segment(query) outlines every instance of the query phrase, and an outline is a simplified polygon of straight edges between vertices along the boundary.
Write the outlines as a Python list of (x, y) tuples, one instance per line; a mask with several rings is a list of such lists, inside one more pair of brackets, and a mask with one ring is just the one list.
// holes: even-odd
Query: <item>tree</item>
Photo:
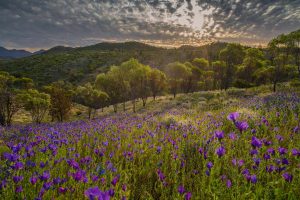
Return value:
[(136, 104), (136, 100), (137, 98), (141, 98), (143, 102), (143, 106), (147, 105), (146, 104), (147, 99), (150, 94), (149, 80), (148, 78), (151, 71), (151, 67), (141, 64), (138, 60), (134, 59), (130, 59), (130, 60), (125, 62), (121, 64), (120, 68), (121, 70), (125, 70), (127, 73), (126, 79), (129, 84), (129, 90), (130, 98), (133, 104), (133, 110), (135, 113)]
[(224, 86), (223, 87), (225, 90), (229, 88), (232, 84), (233, 83), (236, 70), (236, 66), (242, 63), (244, 57), (244, 53), (243, 48), (240, 44), (230, 43), (226, 46), (226, 48), (222, 50), (221, 50), (219, 55), (220, 59), (221, 60), (225, 62), (226, 66), (226, 70), (224, 82)]
[(118, 108), (117, 104), (125, 100), (125, 95), (127, 92), (127, 90), (123, 84), (124, 83), (125, 85), (125, 82), (120, 81), (119, 76), (119, 67), (115, 66), (113, 66), (107, 74), (99, 74), (96, 78), (95, 85), (96, 89), (98, 89), (105, 92), (109, 97), (109, 101), (112, 106), (113, 104), (114, 112), (117, 112)]
[(245, 50), (245, 54), (246, 54), (243, 60), (243, 63), (238, 67), (237, 74), (237, 79), (235, 83), (236, 87), (249, 87), (254, 86), (255, 79), (254, 74), (255, 71), (260, 68), (266, 65), (266, 60), (263, 52), (260, 50), (256, 48), (247, 48), (249, 49)]
[(195, 58), (193, 61), (193, 65), (197, 67), (201, 70), (209, 70), (209, 61), (204, 58)]
[(161, 71), (157, 69), (152, 69), (149, 74), (149, 84), (152, 95), (154, 100), (159, 93), (165, 89), (167, 83), (166, 82), (166, 75)]
[(225, 62), (221, 61), (214, 61), (216, 62), (212, 62), (212, 67), (214, 72), (214, 76), (213, 81), (214, 88), (219, 89), (224, 89), (225, 84), (226, 80), (226, 66)]
[(92, 114), (93, 110), (94, 112), (98, 109), (102, 108), (107, 105), (108, 98), (109, 98), (107, 94), (94, 88), (89, 82), (88, 84), (87, 84), (83, 86), (79, 86), (76, 90), (75, 99), (74, 97), (75, 102), (76, 102), (85, 106), (88, 108), (88, 118), (91, 119)]
[(49, 108), (50, 104), (50, 95), (38, 91), (34, 89), (30, 89), (26, 91), (21, 92), (23, 93), (18, 94), (18, 98), (21, 100), (22, 104), (26, 111), (30, 112), (32, 119), (32, 121), (39, 124), (40, 123), (41, 123), (45, 116)]
[(50, 94), (51, 99), (50, 114), (52, 117), (52, 122), (55, 118), (56, 119), (60, 122), (61, 122), (67, 119), (68, 115), (69, 115), (73, 105), (72, 102), (72, 98), (73, 92), (72, 85), (66, 82), (60, 81), (51, 84), (43, 88), (49, 94)]
[(0, 125), (5, 126), (10, 126), (12, 121), (13, 116), (17, 113), (21, 107), (21, 103), (17, 97), (18, 92), (19, 94), (19, 90), (15, 89), (14, 85), (16, 80), (19, 80), (13, 76), (9, 75), (9, 73), (5, 72), (0, 72)]
[(179, 62), (175, 62), (167, 65), (164, 70), (166, 74), (168, 79), (168, 83), (170, 90), (174, 97), (175, 98), (183, 81), (191, 74), (191, 70), (185, 65)]
[(199, 82), (203, 73), (203, 70), (195, 66), (191, 63), (190, 62), (186, 62), (184, 65), (187, 67), (190, 72), (186, 78), (182, 81), (182, 88), (185, 93), (193, 92), (199, 89)]

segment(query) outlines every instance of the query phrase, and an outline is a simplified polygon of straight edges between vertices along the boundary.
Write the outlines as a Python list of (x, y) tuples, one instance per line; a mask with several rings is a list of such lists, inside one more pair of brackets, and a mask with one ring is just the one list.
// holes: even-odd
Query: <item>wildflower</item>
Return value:
[(215, 133), (215, 137), (216, 137), (220, 140), (224, 138), (224, 132), (222, 131), (216, 131)]
[(270, 154), (273, 155), (275, 155), (275, 151), (274, 148), (270, 148), (266, 151)]
[(43, 185), (43, 189), (48, 190), (52, 187), (53, 183), (54, 182), (45, 182)]
[(181, 194), (184, 194), (185, 192), (185, 190), (183, 186), (181, 184), (178, 188), (178, 192)]
[(115, 184), (117, 184), (119, 180), (119, 176), (115, 176), (111, 182), (112, 185), (115, 186), (117, 185)]
[(157, 153), (159, 154), (161, 152), (162, 148), (163, 147), (159, 146), (157, 148)]
[(192, 195), (191, 192), (187, 192), (185, 195), (185, 200), (190, 200)]
[(230, 113), (227, 117), (228, 120), (235, 122), (239, 116), (239, 113), (237, 112), (232, 112), (234, 113)]
[(22, 162), (17, 162), (11, 167), (15, 170), (18, 170), (23, 169), (24, 165)]
[(253, 184), (257, 183), (257, 179), (256, 175), (251, 175), (250, 180), (252, 184), (253, 182)]
[(45, 181), (49, 179), (50, 177), (50, 172), (48, 171), (44, 171), (42, 175), (39, 176), (40, 180)]
[(70, 164), (68, 165), (75, 169), (79, 169), (79, 165), (74, 159), (70, 159), (68, 161), (67, 159), (67, 163)]
[(282, 174), (282, 176), (285, 180), (287, 182), (291, 182), (293, 180), (293, 176), (290, 174), (286, 172)]
[(235, 133), (231, 133), (230, 132), (229, 137), (231, 140), (236, 140), (237, 136)]
[(253, 149), (250, 151), (250, 155), (253, 155), (251, 156), (256, 155), (259, 153), (257, 149)]
[(23, 190), (22, 186), (17, 186), (15, 190), (16, 193), (21, 193)]
[(219, 156), (217, 157), (222, 157), (226, 152), (225, 148), (222, 146), (218, 148), (219, 149), (216, 149), (215, 153)]
[(300, 151), (296, 149), (292, 149), (292, 155), (295, 156), (300, 156)]
[(33, 185), (35, 185), (38, 179), (36, 176), (32, 176), (30, 179), (30, 183)]
[(282, 161), (281, 161), (283, 165), (288, 165), (289, 163), (288, 159), (286, 158), (282, 158)]
[(266, 171), (270, 173), (274, 171), (275, 171), (275, 166), (273, 165), (269, 165), (271, 166), (266, 166)]
[(64, 194), (67, 192), (67, 188), (61, 187), (59, 187), (58, 190), (59, 193)]
[(286, 154), (288, 152), (287, 149), (283, 148), (284, 147), (279, 147), (278, 150), (279, 154), (282, 155)]
[(206, 165), (209, 170), (213, 167), (213, 163), (212, 162), (208, 162), (207, 165)]
[(84, 195), (90, 199), (90, 200), (94, 200), (98, 199), (103, 200), (109, 200), (110, 198), (109, 193), (107, 192), (100, 191), (98, 187), (93, 187), (95, 188), (90, 188), (86, 190), (84, 194), (86, 194)]
[(230, 181), (229, 178), (226, 182), (227, 188), (230, 188), (232, 185), (231, 179)]
[(13, 176), (13, 179), (14, 183), (18, 183), (23, 180), (23, 176)]
[(262, 143), (259, 139), (254, 136), (252, 138), (251, 144), (253, 147), (254, 148), (261, 148), (262, 147)]
[(240, 130), (238, 131), (242, 132), (248, 129), (249, 127), (248, 123), (244, 121), (242, 122), (236, 122), (236, 127)]

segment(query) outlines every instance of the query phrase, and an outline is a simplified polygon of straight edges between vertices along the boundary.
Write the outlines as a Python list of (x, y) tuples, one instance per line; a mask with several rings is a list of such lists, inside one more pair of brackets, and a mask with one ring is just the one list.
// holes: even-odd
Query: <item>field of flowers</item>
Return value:
[(0, 150), (1, 154), (0, 169), (0, 199), (133, 199), (270, 199), (300, 199), (300, 96), (293, 93), (280, 93), (262, 97), (242, 98), (221, 109), (210, 111), (201, 111), (189, 109), (168, 110), (160, 113), (134, 114), (121, 114), (89, 121), (79, 121), (64, 123), (21, 126), (0, 129)]

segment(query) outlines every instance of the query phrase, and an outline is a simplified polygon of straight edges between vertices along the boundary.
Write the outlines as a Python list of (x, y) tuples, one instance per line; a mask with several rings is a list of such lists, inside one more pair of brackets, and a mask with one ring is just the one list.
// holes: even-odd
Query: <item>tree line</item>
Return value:
[(102, 109), (107, 106), (112, 105), (115, 112), (117, 112), (120, 106), (126, 111), (125, 102), (131, 101), (133, 112), (136, 112), (136, 103), (138, 99), (142, 100), (144, 107), (151, 96), (155, 100), (158, 95), (169, 93), (175, 98), (178, 93), (190, 93), (203, 90), (226, 90), (231, 87), (245, 88), (257, 86), (264, 84), (273, 84), (273, 90), (276, 91), (277, 84), (284, 81), (293, 80), (299, 81), (300, 77), (300, 30), (286, 34), (280, 35), (269, 42), (268, 47), (264, 49), (245, 47), (239, 44), (233, 43), (229, 43), (225, 48), (220, 51), (218, 60), (210, 62), (204, 58), (196, 58), (189, 62), (182, 63), (178, 62), (170, 63), (159, 69), (145, 65), (133, 58), (116, 66), (111, 66), (107, 73), (98, 74), (94, 82), (76, 87), (67, 82), (61, 81), (55, 82), (37, 90), (32, 79), (21, 77), (17, 78), (6, 72), (0, 72), (0, 125), (7, 126), (11, 125), (12, 117), (21, 109), (26, 109), (31, 115), (32, 121), (36, 123), (41, 123), (48, 112), (51, 117), (52, 121), (64, 121), (68, 116), (74, 103), (82, 104), (87, 107), (88, 118), (91, 118), (97, 109)]

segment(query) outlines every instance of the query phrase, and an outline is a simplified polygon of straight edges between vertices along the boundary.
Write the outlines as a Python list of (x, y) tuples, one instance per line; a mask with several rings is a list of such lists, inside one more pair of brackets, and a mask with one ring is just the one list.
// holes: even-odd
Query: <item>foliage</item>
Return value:
[(67, 119), (73, 105), (72, 100), (73, 93), (72, 86), (64, 82), (60, 81), (61, 82), (56, 82), (44, 87), (44, 90), (50, 95), (51, 99), (50, 114), (52, 118), (52, 121), (56, 119), (60, 122), (61, 122)]
[(88, 107), (88, 116), (90, 120), (91, 116), (91, 115), (94, 109), (95, 110), (102, 108), (106, 106), (108, 102), (108, 95), (104, 92), (100, 91), (96, 89), (90, 84), (87, 84), (83, 86), (79, 86), (76, 90), (75, 99), (74, 97), (75, 102), (76, 102), (85, 106)]
[(32, 119), (33, 122), (37, 123), (41, 123), (43, 120), (50, 106), (50, 95), (38, 91), (33, 89), (28, 89), (30, 90), (24, 91), (17, 96), (22, 103), (22, 104), (25, 109), (26, 110), (30, 112)]

